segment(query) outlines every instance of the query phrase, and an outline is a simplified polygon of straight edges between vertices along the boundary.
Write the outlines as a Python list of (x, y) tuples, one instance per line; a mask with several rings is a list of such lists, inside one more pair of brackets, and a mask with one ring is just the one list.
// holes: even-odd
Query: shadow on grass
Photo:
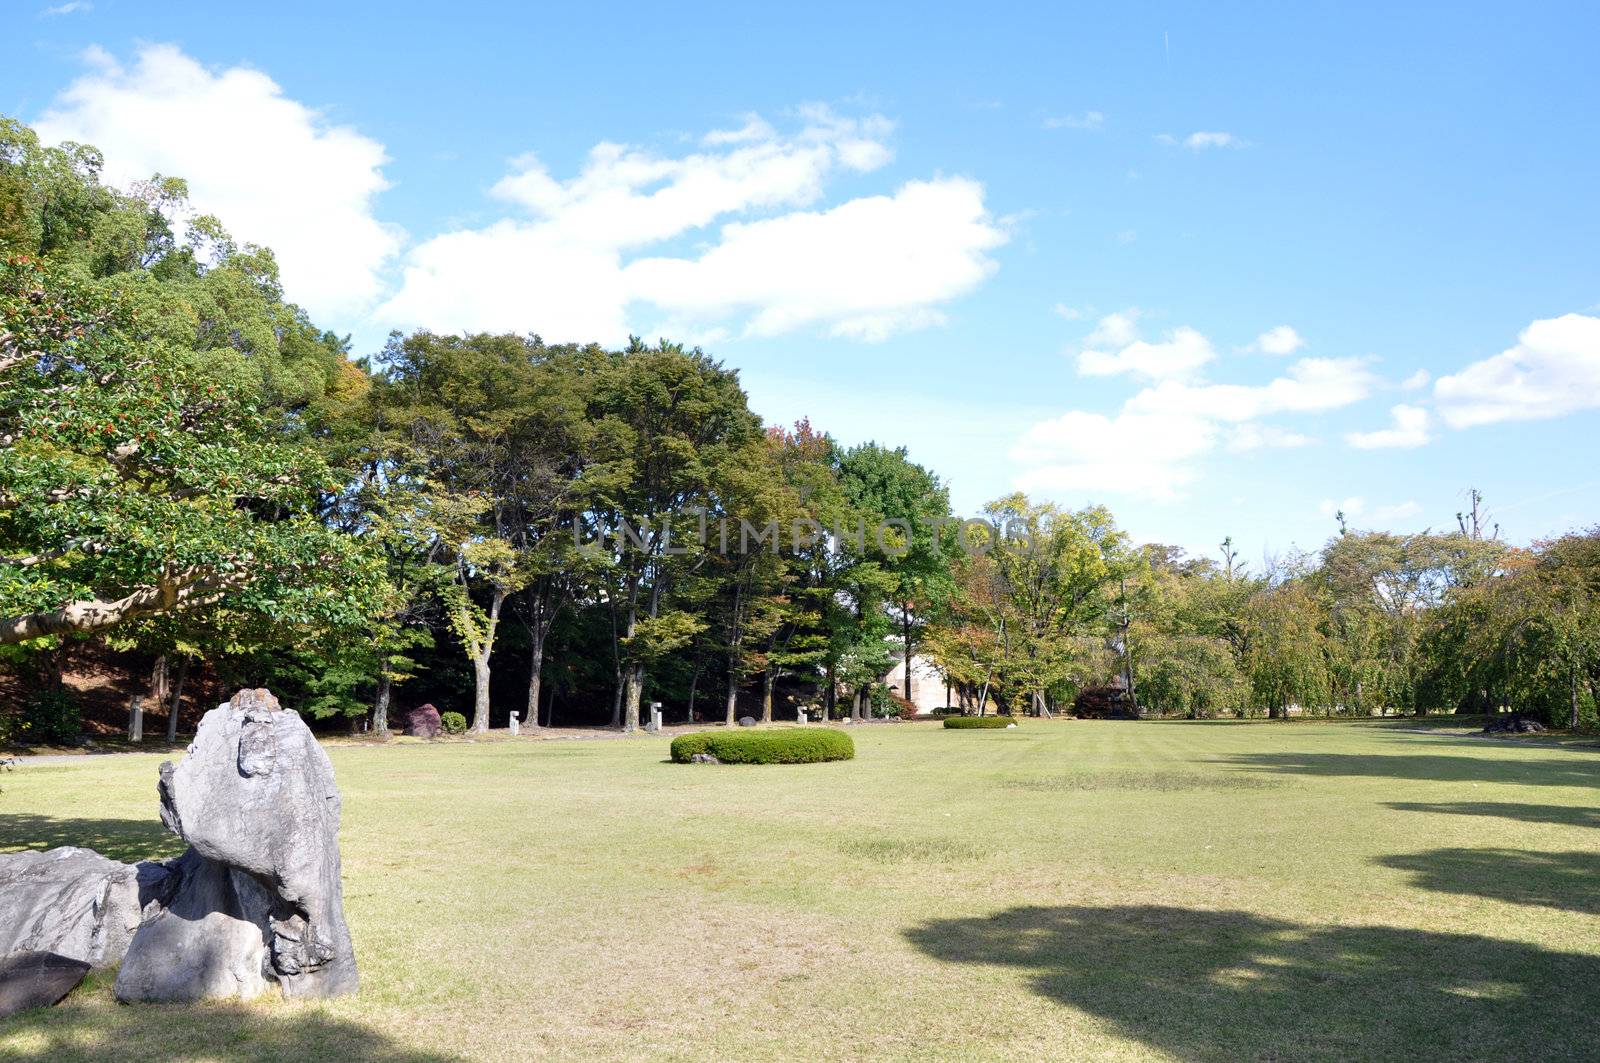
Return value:
[(1399, 755), (1288, 752), (1242, 754), (1222, 762), (1243, 769), (1276, 773), (1332, 777), (1370, 777), (1433, 781), (1502, 783), (1516, 785), (1554, 785), (1600, 787), (1600, 758), (1563, 760), (1551, 759), (1508, 759), (1430, 754)]
[(166, 831), (158, 820), (59, 818), (30, 814), (0, 813), (0, 852), (49, 849), (61, 846), (74, 846), (92, 849), (114, 860), (131, 863), (144, 859), (163, 859), (181, 855), (185, 847), (181, 839)]
[(1600, 915), (1600, 854), (1585, 852), (1540, 852), (1506, 849), (1447, 848), (1422, 853), (1387, 856), (1378, 861), (1382, 866), (1414, 873), (1413, 887), (1448, 893), (1473, 895), (1494, 900)]
[(1388, 802), (1385, 806), (1393, 810), (1502, 818), (1525, 822), (1600, 828), (1600, 807), (1529, 804), (1509, 802)]
[(1019, 907), (988, 917), (929, 921), (907, 932), (908, 939), (923, 952), (944, 962), (1021, 968), (1038, 996), (1112, 1022), (1119, 1033), (1184, 1059), (1220, 1063), (1259, 1059), (1593, 1059), (1592, 1002), (1588, 989), (1600, 975), (1600, 959), (1475, 936), (1378, 927), (1307, 926), (1236, 911), (1201, 911), (1161, 906)]
[(80, 1004), (70, 1001), (56, 1008), (31, 1011), (0, 1022), (0, 1059), (22, 1063), (70, 1063), (81, 1060), (156, 1060), (180, 1063), (226, 1060), (230, 1063), (306, 1063), (310, 1061), (359, 1060), (368, 1063), (446, 1063), (461, 1057), (403, 1045), (375, 1030), (314, 1011), (313, 1006), (117, 1005), (108, 1002)]

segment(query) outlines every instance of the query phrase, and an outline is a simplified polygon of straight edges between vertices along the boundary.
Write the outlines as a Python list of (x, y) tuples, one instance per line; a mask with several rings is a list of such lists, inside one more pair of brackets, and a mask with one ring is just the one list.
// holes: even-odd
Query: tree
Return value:
[(436, 559), (450, 567), (455, 581), (444, 597), (448, 625), (468, 656), (474, 675), (473, 730), (483, 733), (489, 726), (492, 656), (506, 600), (528, 587), (537, 574), (530, 545), (544, 540), (528, 528), (535, 512), (545, 517), (544, 500), (535, 497), (533, 483), (543, 486), (550, 434), (538, 396), (545, 376), (539, 371), (542, 346), (536, 339), (482, 334), (462, 337), (419, 332), (407, 337), (392, 335), (384, 353), (383, 373), (377, 389), (377, 422), (389, 437), (382, 454), (387, 476), (427, 484), (430, 517), (440, 546)]
[(1090, 653), (1091, 641), (1103, 646), (1111, 627), (1112, 589), (1135, 570), (1138, 559), (1106, 509), (1097, 506), (1071, 512), (1047, 503), (1035, 504), (1019, 493), (992, 502), (985, 510), (998, 531), (990, 554), (1003, 590), (1008, 618), (1004, 633), (1004, 661), (1001, 671), (1003, 697), (1027, 700), (1034, 714), (1048, 714), (1049, 695), (1067, 690), (1077, 678), (1075, 670)]
[(1244, 665), (1256, 703), (1267, 707), (1270, 718), (1285, 718), (1291, 705), (1312, 708), (1328, 704), (1329, 688), (1325, 641), (1318, 602), (1303, 580), (1290, 580), (1253, 596), (1245, 607), (1245, 619), (1253, 629)]
[(651, 348), (634, 338), (626, 351), (615, 357), (597, 380), (589, 414), (596, 422), (596, 445), (610, 474), (594, 491), (589, 510), (604, 538), (605, 598), (614, 623), (613, 651), (618, 677), (613, 723), (626, 731), (636, 730), (648, 669), (653, 661), (688, 644), (705, 623), (698, 617), (673, 605), (680, 581), (703, 565), (714, 534), (721, 550), (730, 532), (735, 546), (745, 548), (749, 538), (719, 497), (727, 468), (748, 454), (749, 444), (759, 440), (759, 422), (750, 412), (736, 375), (702, 353), (665, 342)]
[(134, 618), (226, 606), (290, 625), (344, 625), (357, 621), (378, 585), (376, 567), (359, 543), (335, 533), (315, 518), (318, 491), (335, 487), (331, 473), (311, 446), (297, 445), (278, 418), (200, 372), (182, 352), (147, 329), (134, 298), (102, 290), (63, 269), (13, 255), (0, 268), (0, 605), (0, 644), (110, 628)]
[(947, 490), (931, 472), (910, 461), (905, 447), (891, 449), (870, 441), (845, 452), (840, 462), (840, 480), (859, 520), (864, 521), (869, 539), (864, 549), (893, 580), (892, 605), (897, 614), (904, 679), (903, 694), (910, 697), (914, 656), (929, 617), (950, 589), (949, 564), (955, 549)]
[(1180, 712), (1192, 718), (1204, 718), (1226, 710), (1241, 711), (1248, 699), (1248, 691), (1232, 646), (1203, 615), (1215, 585), (1225, 578), (1217, 563), (1205, 558), (1188, 559), (1178, 548), (1152, 544), (1142, 548), (1144, 561), (1136, 578), (1131, 578), (1127, 608), (1133, 613), (1128, 633), (1130, 657), (1137, 680), (1138, 703), (1161, 712)]

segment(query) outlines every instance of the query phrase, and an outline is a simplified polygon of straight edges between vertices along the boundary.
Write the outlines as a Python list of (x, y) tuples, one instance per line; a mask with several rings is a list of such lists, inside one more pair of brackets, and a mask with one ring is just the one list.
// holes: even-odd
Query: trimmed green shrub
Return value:
[(1013, 718), (1004, 716), (986, 716), (982, 717), (948, 717), (944, 719), (943, 726), (947, 729), (1002, 729), (1012, 725), (1016, 722)]
[(440, 714), (440, 726), (447, 734), (463, 734), (467, 727), (467, 721), (463, 714), (453, 711), (447, 711)]
[(81, 712), (76, 702), (67, 691), (59, 689), (47, 689), (35, 693), (25, 702), (20, 724), (12, 738), (31, 744), (38, 743), (64, 745), (75, 741), (81, 729)]
[(672, 761), (687, 764), (696, 753), (709, 753), (725, 764), (755, 764), (806, 763), (852, 759), (855, 751), (852, 739), (842, 731), (823, 727), (803, 727), (768, 731), (729, 731), (701, 732), (677, 737), (671, 744)]

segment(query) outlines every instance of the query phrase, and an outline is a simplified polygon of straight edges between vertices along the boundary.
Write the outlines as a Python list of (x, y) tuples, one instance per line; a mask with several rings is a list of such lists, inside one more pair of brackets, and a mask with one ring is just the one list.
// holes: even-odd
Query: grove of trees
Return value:
[(931, 658), (949, 680), (950, 704), (1013, 713), (1069, 712), (1076, 692), (1124, 676), (1148, 710), (1185, 715), (1525, 710), (1565, 726), (1593, 720), (1600, 679), (1600, 529), (1515, 548), (1464, 518), (1457, 529), (1408, 535), (1341, 528), (1320, 551), (1249, 566), (1224, 542), (1213, 559), (1131, 542), (1104, 507), (1070, 510), (1015, 494), (994, 501), (979, 520), (956, 519), (943, 483), (901, 449), (870, 442), (846, 448), (810, 422), (772, 427), (750, 410), (736, 372), (697, 349), (635, 339), (622, 349), (544, 343), (538, 336), (397, 334), (365, 359), (286, 299), (269, 249), (235, 243), (218, 220), (191, 212), (182, 180), (160, 176), (122, 191), (101, 182), (101, 157), (86, 145), (43, 146), (26, 126), (0, 118), (0, 664), (36, 693), (57, 688), (65, 651), (92, 642), (147, 655), (156, 703), (175, 704), (188, 675), (267, 686), (307, 713), (387, 727), (391, 706), (429, 701), (464, 710), (479, 731), (517, 710), (533, 728), (559, 721), (635, 728), (652, 701), (677, 718), (771, 717), (789, 699), (853, 718), (900, 711), (884, 676), (911, 652)]

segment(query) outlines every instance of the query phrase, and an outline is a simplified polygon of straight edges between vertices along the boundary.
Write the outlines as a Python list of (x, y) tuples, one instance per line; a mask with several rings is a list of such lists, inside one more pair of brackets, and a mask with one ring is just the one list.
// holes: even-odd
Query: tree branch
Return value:
[(185, 580), (183, 574), (150, 586), (142, 587), (117, 600), (92, 599), (70, 603), (53, 610), (46, 610), (20, 616), (0, 618), (0, 645), (13, 644), (53, 635), (101, 630), (136, 617), (183, 611), (215, 603), (225, 592), (241, 584), (245, 578), (242, 574), (204, 576)]

